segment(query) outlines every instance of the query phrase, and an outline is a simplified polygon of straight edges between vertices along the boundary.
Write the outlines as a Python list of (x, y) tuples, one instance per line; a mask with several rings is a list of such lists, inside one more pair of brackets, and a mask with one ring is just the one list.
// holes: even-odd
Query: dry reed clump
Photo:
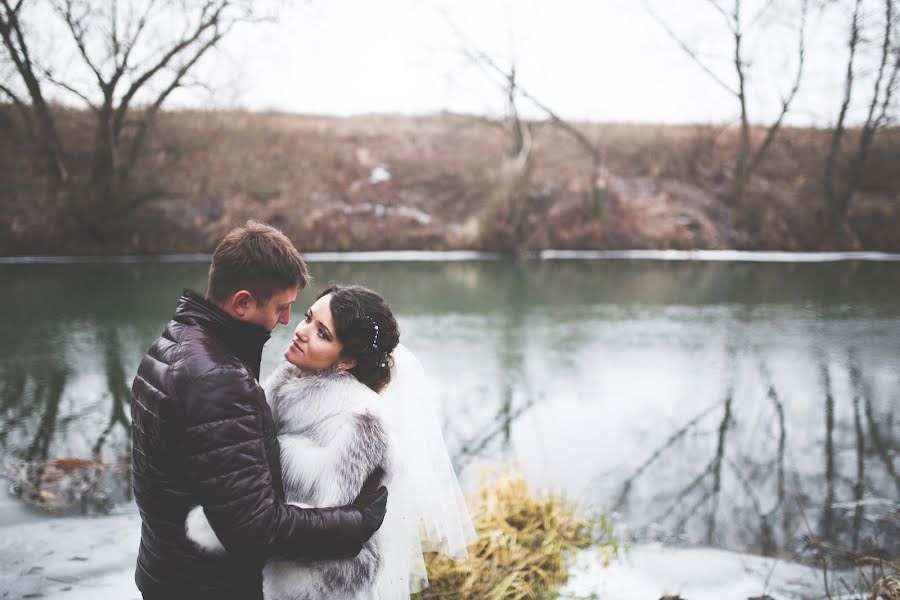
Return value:
[(600, 550), (604, 565), (618, 553), (619, 544), (607, 517), (587, 518), (578, 515), (573, 504), (554, 494), (533, 495), (522, 474), (505, 472), (484, 482), (470, 502), (477, 539), (469, 548), (469, 559), (455, 562), (443, 556), (428, 555), (426, 562), (430, 584), (417, 598), (424, 600), (433, 598), (463, 600), (476, 598), (490, 600), (553, 597), (553, 589), (564, 583), (568, 576), (566, 561), (571, 552), (595, 546)]

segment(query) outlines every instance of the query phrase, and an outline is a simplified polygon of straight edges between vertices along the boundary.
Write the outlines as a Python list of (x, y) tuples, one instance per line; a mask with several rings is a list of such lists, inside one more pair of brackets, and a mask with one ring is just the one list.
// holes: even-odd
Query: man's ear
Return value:
[(235, 292), (231, 298), (229, 306), (231, 313), (240, 318), (244, 317), (253, 307), (255, 303), (253, 295), (247, 290), (240, 290)]
[(337, 368), (344, 370), (349, 370), (355, 367), (357, 363), (356, 360), (341, 360), (337, 362)]

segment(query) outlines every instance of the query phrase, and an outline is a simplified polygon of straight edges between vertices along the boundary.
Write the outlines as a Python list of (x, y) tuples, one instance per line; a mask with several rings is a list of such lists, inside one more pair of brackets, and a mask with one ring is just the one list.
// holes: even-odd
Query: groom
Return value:
[[(288, 324), (292, 304), (309, 279), (306, 265), (293, 245), (280, 231), (253, 220), (229, 232), (213, 254), (206, 297), (185, 290), (173, 318), (142, 360), (132, 388), (133, 487), (143, 523), (135, 579), (145, 599), (262, 600), (262, 568), (266, 560), (320, 560), (354, 556), (383, 521), (388, 493), (374, 473), (351, 505), (334, 508), (301, 509), (285, 503), (275, 423), (258, 380), (262, 350), (276, 324)], [(201, 505), (212, 528), (227, 551), (226, 556), (204, 554), (185, 539), (185, 519), (190, 508)]]

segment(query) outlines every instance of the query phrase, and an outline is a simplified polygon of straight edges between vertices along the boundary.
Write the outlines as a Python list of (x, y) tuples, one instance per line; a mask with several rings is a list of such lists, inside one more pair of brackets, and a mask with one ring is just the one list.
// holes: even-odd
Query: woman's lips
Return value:
[(291, 346), (291, 347), (297, 351), (302, 353), (303, 351), (300, 347), (297, 342), (297, 340), (293, 340)]

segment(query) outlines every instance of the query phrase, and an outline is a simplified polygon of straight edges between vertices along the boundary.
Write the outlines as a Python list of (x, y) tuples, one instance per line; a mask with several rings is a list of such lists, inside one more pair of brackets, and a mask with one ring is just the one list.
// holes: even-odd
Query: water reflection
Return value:
[[(11, 491), (27, 503), (55, 513), (78, 511), (82, 513), (106, 512), (117, 502), (130, 499), (130, 423), (122, 406), (130, 401), (120, 350), (111, 329), (103, 327), (91, 346), (104, 360), (106, 379), (99, 385), (88, 380), (91, 395), (98, 394), (98, 402), (81, 402), (85, 382), (74, 381), (73, 364), (79, 363), (68, 359), (64, 353), (33, 356), (23, 362), (20, 356), (11, 358), (3, 370), (1, 443), (5, 475), (11, 482)], [(108, 404), (109, 422), (102, 430), (95, 425), (95, 417), (102, 414), (104, 404)], [(116, 440), (112, 448), (105, 448), (111, 439)], [(91, 451), (86, 451), (87, 442), (92, 440)], [(113, 435), (118, 426), (118, 436)]]
[[(759, 348), (742, 362), (755, 362), (759, 385), (768, 403), (735, 402), (735, 389), (752, 387), (745, 380), (750, 364), (741, 365), (741, 352), (730, 347), (726, 381), (720, 401), (706, 407), (680, 425), (624, 479), (612, 507), (628, 515), (638, 535), (668, 541), (695, 542), (744, 549), (766, 555), (802, 555), (810, 538), (825, 540), (838, 556), (851, 551), (887, 559), (900, 554), (900, 527), (897, 498), (900, 493), (893, 458), (897, 451), (897, 434), (891, 410), (875, 413), (876, 399), (854, 347), (846, 350), (842, 364), (820, 355), (815, 360), (816, 377), (809, 383), (819, 398), (803, 419), (791, 418), (775, 380)], [(634, 499), (635, 488), (643, 484), (653, 492)], [(891, 378), (896, 386), (896, 365)], [(844, 385), (835, 385), (838, 378), (844, 379)]]
[(115, 331), (107, 327), (100, 337), (105, 359), (106, 385), (110, 401), (109, 420), (97, 439), (92, 449), (92, 455), (95, 461), (101, 461), (103, 454), (103, 449), (114, 427), (119, 426), (123, 429), (126, 441), (124, 455), (129, 457), (131, 450), (130, 425), (130, 409), (131, 399), (129, 383), (133, 378), (133, 373), (126, 373), (122, 360), (122, 352)]
[[(619, 514), (639, 537), (747, 549), (767, 554), (803, 552), (804, 536), (816, 535), (848, 547), (897, 554), (898, 433), (894, 418), (900, 375), (900, 264), (765, 264), (551, 261), (526, 263), (311, 264), (316, 280), (298, 299), (298, 309), (312, 302), (316, 290), (333, 280), (365, 284), (384, 292), (399, 318), (404, 342), (417, 353), (433, 378), (450, 451), (465, 481), (476, 481), (481, 462), (516, 462), (536, 485), (553, 487)], [(127, 466), (130, 381), (146, 348), (162, 330), (183, 287), (205, 288), (206, 264), (0, 265), (0, 272), (14, 299), (0, 332), (8, 342), (0, 353), (0, 455), (15, 477), (28, 479), (21, 493), (42, 502), (41, 492), (88, 485), (98, 509), (129, 499)], [(289, 341), (291, 326), (277, 329), (263, 356), (263, 374), (272, 371)]]

